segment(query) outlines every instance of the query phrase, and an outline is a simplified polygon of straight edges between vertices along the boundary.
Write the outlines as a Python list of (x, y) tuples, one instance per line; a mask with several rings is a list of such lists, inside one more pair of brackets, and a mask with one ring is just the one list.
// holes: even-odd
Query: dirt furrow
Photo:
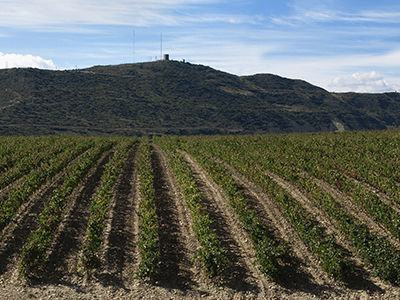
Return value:
[(338, 225), (336, 221), (328, 216), (323, 209), (319, 208), (318, 205), (296, 186), (285, 180), (276, 174), (271, 172), (267, 172), (268, 175), (284, 189), (290, 193), (292, 197), (296, 199), (300, 203), (307, 213), (315, 217), (318, 223), (323, 226), (327, 235), (334, 234), (336, 241), (340, 246), (349, 250), (345, 241), (346, 237), (341, 234), (337, 229)]
[(136, 246), (134, 242), (138, 231), (135, 231), (135, 224), (138, 223), (138, 218), (135, 212), (136, 190), (137, 173), (136, 170), (136, 146), (128, 154), (122, 170), (114, 189), (115, 190), (109, 212), (109, 218), (105, 227), (104, 234), (104, 242), (102, 246), (99, 250), (100, 256), (103, 263), (99, 277), (102, 282), (122, 284), (125, 279), (129, 281), (133, 280), (135, 276), (135, 269), (133, 268), (135, 261), (135, 250)]
[(369, 228), (370, 230), (388, 238), (393, 244), (400, 248), (400, 242), (395, 238), (381, 225), (376, 223), (370, 215), (361, 207), (354, 203), (352, 199), (346, 194), (338, 190), (338, 189), (323, 181), (315, 178), (315, 182), (335, 199), (341, 203), (343, 207), (345, 207), (350, 214), (357, 218)]
[(192, 269), (192, 262), (197, 246), (193, 231), (189, 222), (189, 213), (184, 204), (184, 199), (177, 190), (176, 184), (173, 180), (173, 176), (169, 168), (167, 159), (165, 153), (156, 145), (152, 145), (152, 164), (154, 171), (154, 186), (156, 194), (156, 211), (158, 220), (161, 262), (158, 273), (158, 281), (165, 285), (182, 288), (192, 286), (194, 273)]
[(379, 197), (382, 202), (390, 206), (398, 213), (400, 213), (400, 205), (393, 201), (384, 193), (380, 191), (376, 188), (375, 187), (368, 184), (369, 183), (362, 182), (354, 178), (351, 179), (357, 184), (360, 184), (366, 189), (375, 194)]
[(68, 280), (77, 268), (79, 248), (82, 244), (90, 214), (90, 207), (91, 199), (97, 187), (99, 186), (101, 177), (105, 166), (113, 152), (108, 150), (99, 160), (79, 186), (72, 194), (68, 205), (66, 209), (66, 213), (65, 217), (61, 223), (57, 234), (51, 247), (48, 258), (47, 273), (48, 271), (47, 279), (53, 281), (64, 280)]
[(0, 250), (0, 276), (7, 272), (15, 272), (17, 269), (18, 259), (20, 251), (32, 231), (38, 228), (36, 216), (44, 209), (44, 204), (50, 197), (59, 184), (62, 184), (62, 177), (64, 173), (62, 172), (57, 175), (52, 181), (38, 191), (31, 197), (29, 202), (23, 205), (19, 210), (16, 219), (12, 222), (3, 230), (2, 234)]
[[(49, 200), (53, 192), (58, 186), (62, 184), (63, 180), (64, 171), (59, 173), (50, 181), (33, 194), (30, 198), (29, 202), (22, 204), (17, 213), (16, 219), (6, 227), (1, 234), (0, 251), (0, 261), (5, 262), (0, 265), (0, 275), (7, 271), (9, 274), (4, 276), (11, 276), (12, 273), (16, 278), (17, 274), (17, 266), (20, 249), (21, 249), (32, 231), (36, 230), (38, 226), (36, 217), (43, 211), (45, 202)], [(73, 165), (81, 157), (85, 154), (83, 153), (70, 162), (69, 165)], [(6, 190), (15, 186), (17, 186), (14, 183), (4, 189)], [(23, 183), (23, 178), (18, 180), (19, 184)]]
[(195, 160), (193, 157), (186, 153), (185, 158), (189, 165), (197, 182), (200, 192), (203, 196), (203, 203), (207, 212), (214, 221), (216, 233), (221, 241), (222, 246), (227, 250), (227, 257), (231, 260), (231, 265), (228, 270), (230, 287), (240, 292), (252, 291), (260, 297), (268, 297), (269, 291), (268, 287), (270, 283), (260, 271), (254, 266), (255, 258), (255, 252), (252, 248), (250, 239), (241, 227), (238, 217), (233, 208), (229, 205), (229, 201), (226, 197), (222, 189), (209, 178), (207, 174)]
[(335, 229), (336, 221), (332, 220), (323, 212), (317, 207), (315, 203), (306, 196), (300, 189), (281, 177), (271, 172), (265, 172), (269, 176), (284, 189), (291, 194), (292, 197), (296, 199), (309, 214), (313, 215), (320, 224), (324, 226), (326, 234), (331, 234), (335, 232), (334, 227)]
[(348, 243), (346, 237), (337, 229), (338, 227), (337, 221), (329, 217), (323, 209), (318, 207), (318, 204), (314, 203), (308, 196), (297, 187), (293, 185), (289, 182), (281, 178), (277, 175), (269, 172), (268, 174), (279, 184), (286, 190), (291, 193), (292, 197), (299, 201), (307, 212), (315, 217), (318, 223), (322, 225), (325, 229), (326, 234), (333, 234), (338, 245), (344, 252), (349, 260), (353, 265), (354, 269), (352, 273), (348, 274), (348, 278), (345, 279), (349, 287), (359, 289), (357, 288), (368, 286), (370, 291), (377, 291), (381, 290), (376, 286), (377, 280), (373, 278), (371, 273), (363, 268), (363, 264), (361, 260)]
[(262, 189), (239, 174), (231, 166), (226, 165), (232, 173), (235, 180), (243, 190), (246, 198), (252, 209), (256, 210), (259, 216), (265, 216), (266, 223), (269, 224), (276, 237), (289, 243), (290, 246), (299, 261), (293, 261), (294, 268), (288, 273), (284, 283), (290, 288), (294, 288), (303, 286), (307, 286), (312, 290), (316, 290), (318, 285), (326, 284), (328, 280), (326, 274), (322, 269), (318, 262), (318, 258), (308, 248), (301, 239), (297, 231), (289, 221), (284, 216), (278, 204), (265, 193)]
[(13, 182), (7, 186), (0, 190), (0, 203), (2, 203), (8, 199), (10, 191), (14, 188), (18, 187), (20, 185), (24, 182), (24, 177), (22, 177)]

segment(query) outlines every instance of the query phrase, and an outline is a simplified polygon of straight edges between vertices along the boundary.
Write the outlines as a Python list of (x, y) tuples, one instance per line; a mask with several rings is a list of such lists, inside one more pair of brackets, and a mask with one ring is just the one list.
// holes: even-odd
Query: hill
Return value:
[(0, 134), (58, 134), (63, 133), (93, 135), (115, 134), (124, 135), (163, 134), (231, 134), (332, 131), (340, 129), (353, 130), (372, 130), (400, 126), (400, 96), (396, 93), (374, 94), (358, 94), (352, 93), (340, 94), (332, 93), (303, 81), (283, 78), (272, 74), (259, 74), (251, 76), (238, 76), (219, 71), (209, 67), (174, 61), (158, 61), (147, 63), (129, 64), (110, 66), (97, 66), (83, 70), (65, 71), (54, 71), (34, 69), (10, 69), (0, 70)]

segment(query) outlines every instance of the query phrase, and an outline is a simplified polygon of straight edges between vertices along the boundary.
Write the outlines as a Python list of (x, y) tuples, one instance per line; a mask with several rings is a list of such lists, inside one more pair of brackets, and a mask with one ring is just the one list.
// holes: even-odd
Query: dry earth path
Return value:
[[(222, 283), (205, 277), (199, 262), (193, 262), (193, 257), (199, 246), (192, 229), (192, 221), (179, 185), (172, 174), (166, 155), (157, 145), (152, 145), (152, 162), (155, 178), (157, 216), (160, 227), (160, 243), (163, 262), (160, 266), (158, 276), (153, 280), (140, 280), (135, 278), (139, 257), (136, 245), (139, 222), (135, 212), (138, 208), (138, 181), (136, 167), (136, 148), (129, 152), (122, 171), (115, 188), (104, 235), (104, 241), (99, 254), (104, 263), (100, 270), (92, 272), (90, 276), (80, 277), (73, 273), (78, 261), (77, 257), (86, 227), (89, 202), (97, 187), (109, 153), (102, 158), (72, 195), (62, 227), (50, 253), (51, 263), (47, 269), (51, 272), (40, 282), (29, 282), (16, 277), (16, 259), (23, 241), (34, 227), (33, 216), (41, 210), (40, 203), (49, 197), (60, 177), (56, 178), (33, 196), (36, 200), (21, 210), (16, 222), (8, 228), (7, 234), (3, 236), (0, 253), (7, 263), (0, 265), (0, 299), (170, 299), (379, 299), (400, 299), (399, 289), (362, 273), (363, 279), (352, 284), (332, 282), (322, 270), (317, 259), (302, 242), (293, 226), (286, 220), (277, 204), (260, 188), (230, 168), (251, 208), (256, 210), (262, 220), (271, 225), (271, 238), (288, 242), (296, 256), (281, 282), (275, 283), (265, 278), (254, 265), (255, 255), (248, 238), (221, 188), (213, 182), (207, 174), (190, 155), (185, 156), (195, 178), (207, 211), (214, 220), (214, 227), (232, 263), (226, 281)], [(335, 234), (334, 223), (329, 220), (305, 198), (303, 203), (312, 213), (319, 214), (319, 221), (327, 226), (327, 230)], [(353, 276), (355, 282), (360, 279)]]
[(115, 284), (124, 286), (126, 283), (134, 280), (136, 267), (138, 259), (138, 250), (136, 246), (136, 239), (138, 231), (138, 217), (135, 211), (136, 200), (138, 197), (136, 163), (136, 154), (137, 146), (129, 151), (122, 170), (114, 190), (114, 196), (110, 205), (109, 216), (104, 231), (104, 241), (99, 251), (101, 260), (103, 264), (100, 270), (94, 274), (106, 287)]
[(351, 197), (337, 189), (337, 188), (319, 179), (314, 178), (315, 182), (323, 189), (330, 194), (335, 199), (340, 202), (342, 206), (346, 208), (349, 213), (358, 219), (367, 226), (370, 230), (388, 238), (393, 244), (400, 248), (400, 241), (394, 237), (392, 235), (385, 227), (380, 224), (376, 223), (373, 219), (364, 208), (354, 202)]
[(377, 278), (373, 278), (371, 273), (363, 268), (363, 264), (360, 258), (358, 257), (356, 252), (352, 249), (347, 241), (347, 238), (337, 229), (338, 227), (337, 221), (328, 216), (324, 210), (316, 203), (303, 191), (298, 187), (280, 177), (272, 172), (268, 172), (268, 175), (272, 177), (275, 181), (291, 194), (291, 196), (297, 200), (307, 212), (315, 218), (319, 225), (323, 227), (326, 235), (334, 235), (337, 244), (342, 250), (348, 260), (352, 263), (354, 270), (348, 274), (348, 278), (346, 278), (344, 282), (349, 288), (354, 289), (366, 290), (372, 293), (380, 293), (382, 291), (377, 284)]
[(90, 216), (90, 209), (91, 199), (100, 184), (101, 177), (104, 171), (104, 167), (113, 153), (112, 151), (108, 151), (101, 157), (95, 166), (91, 169), (86, 177), (70, 196), (69, 203), (66, 208), (65, 216), (61, 223), (51, 246), (48, 256), (48, 260), (44, 276), (45, 280), (50, 280), (56, 282), (68, 282), (75, 283), (76, 279), (75, 272), (78, 268), (79, 258), (79, 248), (83, 243), (88, 221)]
[(189, 212), (184, 203), (184, 199), (178, 189), (168, 165), (168, 161), (166, 155), (157, 145), (152, 145), (152, 164), (154, 171), (154, 181), (156, 208), (156, 212), (158, 220), (161, 258), (161, 262), (158, 272), (158, 281), (164, 285), (174, 288), (180, 288), (184, 290), (194, 285), (193, 277), (196, 272), (193, 268), (191, 262), (194, 258), (195, 253), (198, 248), (191, 225)]
[(194, 176), (197, 181), (199, 189), (203, 196), (203, 201), (206, 210), (214, 221), (216, 232), (221, 241), (222, 245), (227, 252), (227, 256), (231, 262), (231, 266), (228, 270), (229, 276), (228, 286), (240, 293), (245, 293), (249, 291), (256, 293), (259, 297), (264, 298), (269, 296), (269, 287), (271, 283), (264, 276), (255, 266), (255, 252), (252, 248), (251, 240), (241, 227), (242, 226), (233, 208), (229, 205), (229, 201), (221, 188), (216, 184), (213, 181), (190, 154), (185, 154), (185, 158), (189, 164)]
[(7, 278), (16, 277), (17, 266), (20, 250), (27, 240), (31, 232), (38, 228), (37, 220), (36, 216), (44, 209), (44, 204), (51, 196), (53, 192), (62, 182), (63, 173), (60, 173), (50, 182), (38, 191), (31, 197), (29, 202), (21, 206), (14, 221), (12, 222), (3, 230), (1, 239), (0, 250), (0, 276), (2, 275)]

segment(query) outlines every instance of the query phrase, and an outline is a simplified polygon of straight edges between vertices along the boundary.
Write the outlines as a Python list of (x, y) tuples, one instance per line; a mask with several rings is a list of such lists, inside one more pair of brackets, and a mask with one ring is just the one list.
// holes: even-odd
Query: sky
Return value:
[(268, 73), (294, 79), (301, 79), (332, 92), (361, 92), (376, 93), (400, 91), (400, 1), (394, 0), (186, 0), (0, 0), (0, 68), (29, 67), (57, 70), (84, 68), (96, 65), (108, 65), (154, 61), (161, 58), (161, 54), (169, 54), (172, 60), (185, 60), (191, 63), (204, 65), (236, 75), (251, 75), (259, 73)]

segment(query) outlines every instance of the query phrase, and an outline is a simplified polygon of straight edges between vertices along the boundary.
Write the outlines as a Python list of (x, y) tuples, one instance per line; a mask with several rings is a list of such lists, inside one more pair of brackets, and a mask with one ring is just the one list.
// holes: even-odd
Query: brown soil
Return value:
[(228, 200), (221, 189), (210, 179), (206, 173), (192, 157), (186, 154), (185, 158), (188, 162), (192, 170), (202, 197), (202, 201), (204, 208), (210, 216), (213, 221), (214, 229), (226, 253), (227, 258), (230, 260), (231, 264), (228, 270), (228, 286), (240, 293), (250, 291), (262, 297), (266, 297), (265, 290), (268, 283), (264, 277), (254, 266), (255, 254), (251, 247), (251, 243), (246, 233), (240, 227), (240, 223), (233, 209), (229, 204)]
[(251, 208), (257, 211), (258, 215), (269, 225), (277, 238), (289, 243), (291, 249), (297, 257), (292, 263), (293, 268), (289, 269), (284, 279), (284, 285), (291, 289), (300, 289), (306, 285), (311, 290), (316, 290), (318, 286), (328, 285), (331, 280), (327, 276), (321, 267), (317, 258), (306, 246), (301, 239), (297, 231), (292, 225), (284, 216), (276, 202), (258, 187), (239, 174), (234, 171), (234, 169), (230, 168), (234, 178), (243, 191), (246, 199)]
[(400, 243), (397, 239), (393, 237), (389, 231), (380, 224), (376, 223), (373, 219), (368, 213), (365, 209), (358, 205), (346, 194), (334, 187), (329, 184), (318, 179), (315, 179), (317, 184), (330, 194), (346, 208), (348, 212), (358, 219), (367, 226), (371, 231), (376, 232), (380, 235), (387, 237), (393, 244), (400, 248)]
[(110, 211), (109, 218), (104, 233), (104, 241), (103, 246), (100, 250), (100, 255), (103, 265), (97, 276), (101, 282), (108, 283), (108, 285), (117, 284), (123, 284), (124, 278), (128, 278), (133, 279), (135, 270), (133, 266), (137, 259), (135, 249), (135, 238), (139, 229), (136, 225), (138, 222), (138, 218), (135, 212), (135, 199), (137, 199), (137, 191), (136, 187), (137, 179), (137, 175), (135, 167), (136, 161), (136, 147), (129, 152), (125, 163), (118, 181), (116, 185), (113, 202), (110, 207)]
[(400, 213), (400, 205), (397, 203), (391, 200), (389, 196), (379, 190), (373, 186), (370, 185), (364, 182), (362, 182), (354, 178), (351, 179), (354, 180), (355, 183), (360, 184), (366, 189), (370, 191), (378, 196), (382, 202), (390, 206), (398, 213)]
[(156, 193), (156, 212), (158, 220), (161, 262), (159, 266), (157, 277), (158, 282), (165, 287), (185, 289), (194, 285), (193, 279), (195, 271), (191, 263), (198, 246), (195, 239), (189, 220), (189, 212), (184, 205), (184, 199), (178, 191), (177, 183), (173, 181), (173, 177), (171, 171), (169, 170), (167, 158), (160, 148), (153, 145), (152, 164), (154, 171), (154, 186)]
[(339, 230), (337, 229), (338, 225), (336, 221), (328, 216), (322, 208), (297, 187), (293, 185), (289, 182), (270, 172), (267, 173), (270, 176), (296, 199), (309, 214), (315, 217), (316, 221), (325, 229), (325, 234), (328, 235), (333, 234), (336, 240), (337, 245), (342, 250), (346, 257), (352, 264), (354, 269), (351, 273), (347, 274), (348, 278), (344, 279), (344, 283), (350, 288), (365, 289), (366, 287), (370, 291), (380, 292), (380, 290), (376, 284), (376, 279), (371, 277), (371, 272), (362, 268), (363, 266), (362, 262), (354, 251), (349, 245), (345, 236), (341, 234)]
[(63, 173), (56, 175), (54, 180), (42, 188), (33, 195), (28, 203), (22, 205), (14, 222), (12, 222), (3, 230), (2, 235), (0, 251), (0, 275), (6, 278), (10, 278), (14, 272), (19, 255), (19, 251), (25, 243), (31, 232), (32, 231), (37, 229), (36, 215), (37, 215), (43, 210), (45, 201), (49, 199), (53, 192), (62, 181), (62, 177)]
[[(104, 234), (104, 242), (98, 254), (103, 264), (100, 269), (82, 277), (74, 272), (78, 264), (79, 247), (83, 241), (89, 210), (89, 201), (99, 183), (103, 168), (110, 154), (106, 154), (92, 170), (80, 187), (71, 196), (71, 202), (57, 238), (49, 254), (50, 260), (45, 276), (39, 281), (27, 281), (16, 276), (18, 253), (30, 231), (34, 229), (35, 221), (31, 218), (41, 210), (41, 204), (56, 186), (56, 179), (35, 195), (31, 205), (20, 212), (17, 223), (7, 228), (8, 232), (1, 240), (0, 257), (0, 299), (191, 299), (400, 299), (398, 288), (385, 284), (367, 273), (352, 277), (356, 283), (337, 283), (330, 279), (322, 270), (317, 259), (301, 241), (296, 231), (284, 217), (275, 202), (258, 187), (238, 174), (234, 174), (251, 208), (256, 210), (261, 219), (270, 225), (270, 238), (279, 241), (287, 241), (297, 257), (293, 259), (285, 275), (277, 284), (264, 277), (254, 264), (255, 256), (251, 243), (221, 188), (214, 183), (190, 155), (185, 156), (197, 181), (205, 208), (214, 221), (214, 228), (231, 262), (226, 279), (210, 280), (204, 275), (199, 262), (193, 262), (193, 258), (199, 246), (192, 229), (192, 221), (180, 188), (169, 167), (166, 155), (158, 146), (153, 145), (152, 163), (155, 177), (156, 203), (162, 261), (155, 279), (147, 281), (134, 278), (140, 257), (136, 245), (139, 222), (135, 211), (138, 207), (138, 181), (136, 169), (136, 152), (134, 148), (128, 155), (116, 186)], [(319, 221), (326, 224), (327, 232), (336, 233), (333, 224), (308, 200), (302, 204), (313, 213), (320, 214)]]
[(70, 281), (75, 284), (76, 276), (72, 276), (78, 267), (78, 262), (77, 258), (79, 254), (79, 248), (83, 243), (88, 221), (90, 216), (90, 207), (91, 199), (96, 189), (99, 185), (104, 168), (104, 166), (108, 161), (113, 152), (110, 151), (103, 155), (97, 164), (89, 173), (87, 177), (77, 189), (72, 194), (65, 218), (61, 223), (59, 229), (49, 253), (46, 274), (44, 274), (45, 279), (56, 282), (63, 281)]
[[(0, 266), (0, 273), (5, 279), (15, 275), (17, 260), (18, 262), (19, 251), (25, 243), (31, 232), (37, 229), (36, 217), (44, 208), (44, 203), (49, 200), (53, 192), (58, 186), (62, 184), (64, 172), (62, 171), (46, 184), (32, 195), (27, 203), (22, 204), (18, 211), (16, 218), (2, 231), (0, 238), (0, 260), (2, 263)], [(23, 183), (23, 177), (21, 179), (3, 189), (0, 193), (7, 195), (10, 189)], [(83, 153), (70, 162), (71, 166), (83, 155)]]

